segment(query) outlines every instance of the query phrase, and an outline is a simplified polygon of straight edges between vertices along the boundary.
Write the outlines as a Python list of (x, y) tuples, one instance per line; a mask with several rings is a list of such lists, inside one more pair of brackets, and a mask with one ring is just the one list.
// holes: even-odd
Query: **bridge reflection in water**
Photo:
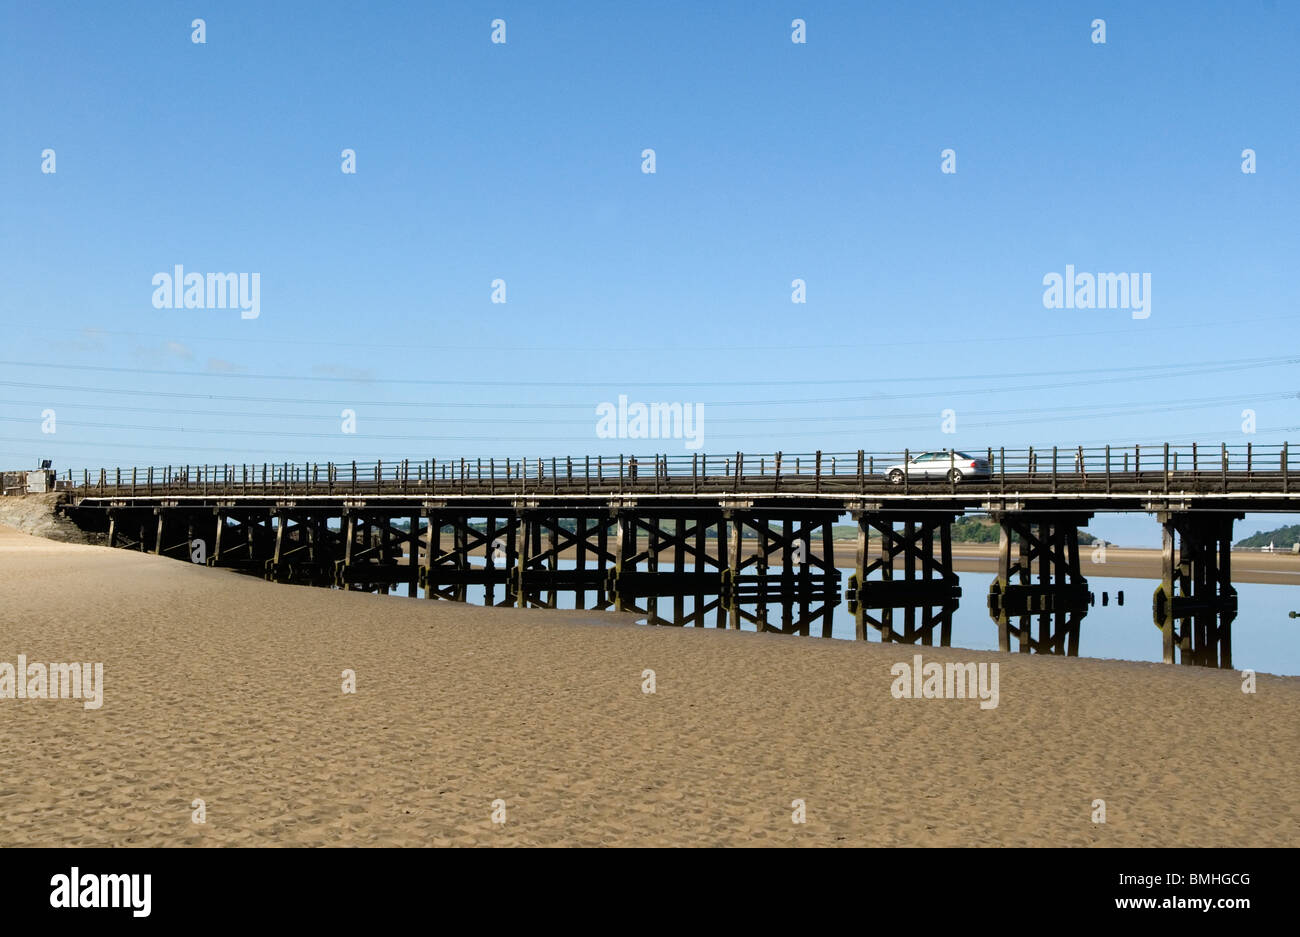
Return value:
[[(1290, 491), (1289, 447), (1175, 447), (984, 450), (991, 472), (981, 477), (960, 476), (968, 461), (950, 452), (938, 477), (888, 476), (889, 466), (910, 463), (910, 453), (751, 454), (354, 463), (193, 466), (85, 472), (65, 509), (83, 528), (107, 531), (110, 544), (256, 573), (276, 581), (384, 592), (403, 587), (410, 594), (465, 602), (481, 586), (487, 604), (555, 608), (561, 594), (574, 596), (574, 606), (635, 612), (656, 624), (741, 628), (830, 637), (833, 609), (845, 599), (862, 640), (875, 630), (884, 641), (948, 645), (961, 591), (952, 560), (952, 523), (968, 510), (988, 514), (1000, 528), (998, 571), (986, 597), (1002, 651), (1075, 655), (1092, 596), (1080, 568), (1079, 531), (1097, 512), (1153, 512), (1163, 529), (1163, 571), (1152, 605), (1166, 661), (1231, 668), (1231, 626), (1238, 609), (1229, 567), (1233, 521), (1248, 511), (1300, 511), (1300, 497)], [(833, 560), (833, 526), (847, 514), (857, 525), (857, 559), (846, 588)]]

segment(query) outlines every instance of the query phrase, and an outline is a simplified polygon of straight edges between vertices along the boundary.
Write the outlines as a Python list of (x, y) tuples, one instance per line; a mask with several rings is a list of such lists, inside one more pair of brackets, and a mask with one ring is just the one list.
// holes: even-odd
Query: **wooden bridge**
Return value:
[[(72, 484), (66, 512), (84, 528), (107, 532), (110, 544), (261, 574), (275, 581), (379, 591), (405, 586), (409, 594), (466, 601), (470, 587), (482, 587), (487, 604), (555, 607), (559, 593), (573, 593), (576, 607), (612, 608), (640, 613), (651, 623), (739, 628), (830, 636), (833, 608), (846, 598), (860, 640), (874, 628), (885, 641), (947, 645), (961, 592), (952, 562), (951, 524), (966, 511), (988, 513), (1001, 528), (998, 575), (989, 588), (988, 607), (1004, 650), (1077, 655), (1081, 622), (1092, 601), (1079, 559), (1079, 530), (1098, 512), (1150, 512), (1163, 527), (1163, 573), (1152, 603), (1166, 661), (1231, 668), (1231, 625), (1238, 608), (1230, 573), (1232, 522), (1247, 512), (1300, 512), (1287, 446), (1162, 446), (978, 451), (992, 469), (985, 477), (887, 477), (890, 466), (910, 464), (912, 453), (705, 454), (562, 458), (189, 466), (86, 472)], [(857, 563), (845, 590), (833, 560), (833, 525), (847, 514), (857, 525)], [(951, 468), (969, 464), (949, 451)], [(879, 556), (868, 555), (872, 538), (879, 540)]]

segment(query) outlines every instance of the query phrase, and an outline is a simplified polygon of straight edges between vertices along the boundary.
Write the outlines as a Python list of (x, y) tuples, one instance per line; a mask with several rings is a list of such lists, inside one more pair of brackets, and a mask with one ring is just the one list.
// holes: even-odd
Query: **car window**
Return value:
[(972, 456), (964, 452), (955, 452), (956, 457), (967, 461), (973, 460)]

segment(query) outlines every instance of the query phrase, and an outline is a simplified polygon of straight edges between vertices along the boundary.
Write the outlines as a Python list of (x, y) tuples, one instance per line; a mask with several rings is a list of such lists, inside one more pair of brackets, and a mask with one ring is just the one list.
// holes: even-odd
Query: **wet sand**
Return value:
[[(1240, 674), (1143, 663), (1037, 657), (705, 630), (642, 627), (611, 613), (497, 609), (273, 584), (183, 562), (107, 548), (55, 543), (0, 528), (0, 661), (98, 661), (104, 664), (104, 704), (90, 712), (76, 700), (0, 699), (0, 845), (1117, 845), (1300, 846), (1300, 678), (1259, 676), (1257, 694), (1242, 694)], [(999, 662), (999, 706), (983, 710), (977, 700), (894, 700), (890, 668), (921, 650), (926, 661)], [(356, 670), (357, 693), (341, 693), (343, 669)], [(206, 801), (206, 824), (191, 822), (196, 797)], [(657, 693), (642, 693), (644, 670), (655, 670)], [(506, 823), (492, 823), (493, 800), (505, 801)], [(793, 801), (805, 803), (806, 824), (792, 823)], [(1106, 823), (1093, 823), (1096, 799), (1106, 803)]]

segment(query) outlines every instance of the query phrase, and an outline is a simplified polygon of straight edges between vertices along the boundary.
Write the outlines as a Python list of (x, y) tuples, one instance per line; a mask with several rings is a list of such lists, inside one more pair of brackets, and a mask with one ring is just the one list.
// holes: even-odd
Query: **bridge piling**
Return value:
[[(1074, 512), (993, 511), (993, 516), (1000, 526), (998, 576), (989, 587), (988, 612), (998, 626), (999, 650), (1010, 653), (1012, 636), (1017, 638), (1019, 651), (1078, 656), (1081, 622), (1090, 607), (1091, 595), (1081, 569), (1078, 540), (1080, 528), (1091, 518), (1091, 514)], [(1034, 616), (1038, 619), (1038, 637), (1033, 634)]]
[(1231, 669), (1232, 665), (1231, 627), (1238, 610), (1237, 591), (1231, 584), (1231, 540), (1234, 521), (1241, 518), (1242, 514), (1171, 511), (1158, 514), (1163, 536), (1162, 578), (1153, 595), (1153, 621), (1162, 632), (1163, 662)]
[[(952, 563), (951, 526), (956, 514), (915, 511), (858, 511), (854, 516), (858, 523), (857, 567), (849, 583), (849, 608), (855, 618), (855, 636), (860, 640), (868, 640), (868, 627), (878, 630), (883, 642), (934, 645), (937, 632), (939, 646), (951, 646), (952, 616), (962, 592)], [(868, 556), (872, 531), (880, 541), (880, 554), (874, 561)], [(895, 611), (902, 613), (901, 628), (896, 627)], [(880, 579), (870, 578), (878, 570)], [(877, 609), (879, 618), (870, 614)]]

